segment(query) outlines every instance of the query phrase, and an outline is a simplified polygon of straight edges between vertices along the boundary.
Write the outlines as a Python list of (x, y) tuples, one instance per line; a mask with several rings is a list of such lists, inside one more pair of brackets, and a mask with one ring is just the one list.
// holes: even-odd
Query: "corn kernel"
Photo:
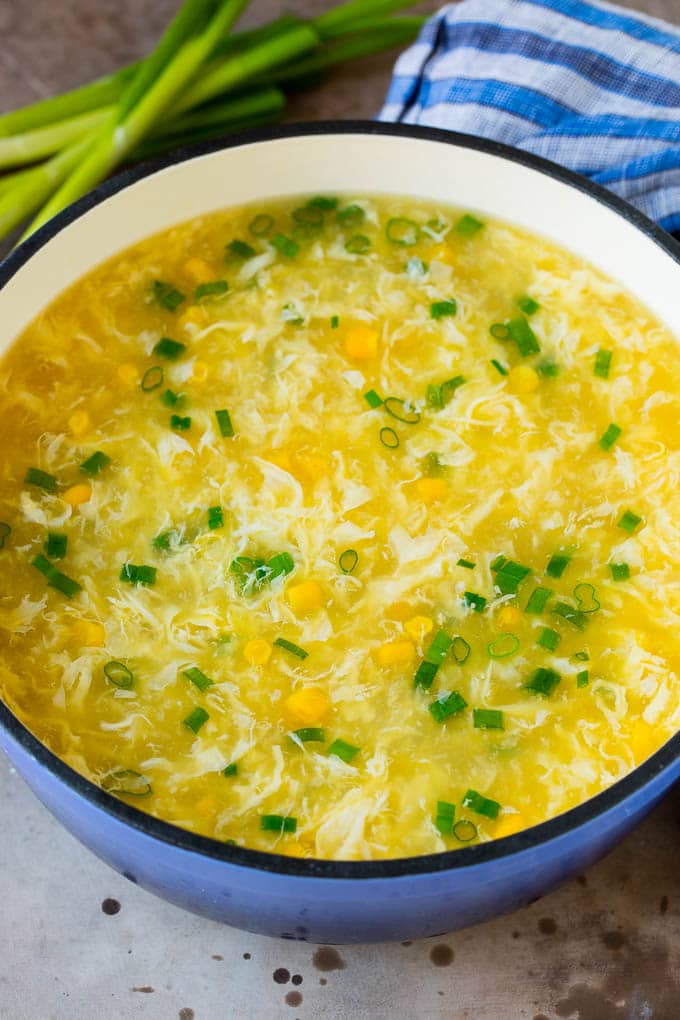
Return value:
[(447, 493), (447, 485), (444, 479), (438, 478), (421, 478), (415, 484), (415, 490), (419, 498), (428, 505), (444, 499)]
[(78, 410), (71, 415), (68, 421), (69, 429), (74, 436), (82, 436), (88, 429), (90, 425), (90, 418), (88, 413), (83, 410)]
[(272, 645), (264, 639), (254, 639), (247, 642), (243, 650), (246, 661), (252, 665), (263, 665), (267, 663), (272, 653)]
[(69, 504), (74, 508), (90, 500), (92, 493), (92, 489), (90, 485), (86, 483), (80, 483), (71, 487), (64, 492), (61, 497), (65, 502)]
[(509, 605), (504, 605), (499, 611), (496, 619), (499, 626), (504, 629), (509, 630), (514, 630), (520, 623), (522, 619), (522, 614), (517, 607)]
[(406, 665), (413, 661), (415, 654), (415, 649), (411, 641), (401, 640), (394, 641), (385, 643), (377, 648), (374, 653), (376, 660), (380, 666)]
[(98, 622), (79, 619), (74, 622), (71, 628), (71, 632), (74, 639), (79, 645), (86, 646), (101, 647), (105, 644), (106, 634), (104, 626)]
[(432, 250), (431, 259), (445, 264), (451, 266), (455, 266), (455, 256), (454, 252), (450, 246), (446, 244), (441, 244)]
[(413, 639), (418, 642), (422, 641), (433, 629), (433, 622), (431, 618), (425, 616), (417, 615), (411, 618), (404, 623), (404, 628)]
[(377, 352), (378, 336), (377, 331), (366, 326), (361, 325), (354, 327), (348, 331), (344, 339), (344, 348), (347, 356), (356, 359), (369, 359), (375, 357)]
[(188, 260), (184, 266), (184, 271), (189, 278), (196, 284), (201, 284), (213, 281), (215, 278), (215, 274), (210, 264), (201, 258), (193, 257)]
[(317, 687), (310, 686), (301, 688), (292, 693), (284, 702), (284, 709), (287, 716), (294, 724), (309, 725), (320, 722), (328, 711), (330, 703), (328, 698), (324, 691)]
[(286, 596), (291, 608), (296, 615), (302, 615), (313, 612), (321, 608), (325, 602), (325, 597), (324, 592), (319, 582), (313, 580), (309, 580), (288, 588)]
[(208, 364), (197, 359), (194, 363), (192, 371), (192, 381), (199, 383), (206, 382), (209, 372)]
[(121, 382), (130, 387), (134, 386), (139, 380), (139, 376), (137, 368), (132, 363), (121, 363), (117, 369), (117, 374)]
[(500, 838), (510, 836), (518, 832), (527, 827), (526, 822), (521, 814), (502, 814), (494, 830), (493, 834), (494, 838)]
[(206, 324), (207, 318), (206, 310), (200, 306), (190, 306), (181, 316), (179, 320), (179, 325), (183, 328), (193, 325), (198, 327)]
[(508, 378), (511, 387), (516, 394), (526, 394), (535, 391), (539, 384), (539, 377), (535, 370), (529, 366), (525, 365), (519, 365), (510, 370)]
[(643, 719), (636, 720), (633, 726), (630, 740), (630, 744), (636, 763), (643, 761), (655, 751), (659, 745), (654, 728)]

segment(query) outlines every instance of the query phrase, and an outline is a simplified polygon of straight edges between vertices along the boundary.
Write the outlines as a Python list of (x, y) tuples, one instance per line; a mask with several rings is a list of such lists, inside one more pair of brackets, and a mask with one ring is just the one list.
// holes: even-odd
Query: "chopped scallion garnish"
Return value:
[(594, 368), (594, 374), (599, 377), (605, 379), (609, 377), (613, 352), (603, 349), (599, 349), (596, 354)]
[(116, 770), (102, 779), (102, 788), (111, 794), (138, 797), (144, 797), (150, 795), (152, 791), (151, 783), (140, 772), (130, 769)]
[(501, 594), (516, 594), (520, 583), (531, 573), (531, 569), (511, 560), (505, 559), (500, 567), (495, 570), (491, 567), (495, 574), (494, 583), (494, 587), (497, 592)]
[(169, 360), (175, 360), (181, 356), (186, 350), (186, 344), (172, 339), (168, 337), (164, 337), (153, 347), (153, 353), (159, 357), (163, 357)]
[(580, 631), (584, 630), (588, 622), (587, 615), (579, 609), (569, 603), (562, 601), (557, 601), (552, 608), (552, 613), (559, 616), (566, 621), (570, 623)]
[(196, 706), (191, 712), (183, 721), (183, 725), (189, 729), (196, 735), (199, 731), (208, 720), (209, 718), (209, 714), (205, 709), (200, 706)]
[(536, 372), (541, 376), (545, 378), (556, 378), (559, 374), (559, 368), (556, 362), (547, 359), (539, 362), (535, 365)]
[(223, 769), (221, 774), (225, 777), (228, 778), (238, 775), (238, 765), (236, 762), (232, 762)]
[(580, 688), (586, 686), (589, 681), (589, 670), (582, 670), (577, 673), (576, 678), (576, 686)]
[(265, 237), (270, 233), (274, 226), (274, 220), (272, 216), (267, 214), (257, 214), (251, 221), (248, 228), (251, 234), (256, 237)]
[(529, 598), (524, 612), (535, 614), (541, 614), (553, 593), (551, 589), (538, 586), (532, 593)]
[(435, 635), (425, 653), (425, 660), (438, 666), (443, 662), (450, 648), (453, 643), (453, 639), (448, 636), (443, 630), (439, 630)]
[(605, 431), (600, 438), (599, 445), (604, 451), (610, 451), (622, 433), (622, 429), (614, 423), (610, 423)]
[(177, 311), (179, 307), (185, 300), (185, 295), (172, 285), (162, 281), (156, 280), (153, 284), (153, 296), (157, 303), (166, 310), (173, 313)]
[(337, 329), (340, 323), (340, 319), (338, 315), (333, 315), (330, 319), (330, 327), (333, 329)]
[(509, 373), (508, 369), (503, 366), (501, 362), (496, 359), (491, 359), (490, 363), (497, 371), (501, 376), (507, 376)]
[(50, 561), (44, 556), (40, 554), (33, 559), (32, 565), (42, 573), (46, 578), (49, 587), (53, 587), (69, 598), (73, 597), (82, 590), (81, 585), (56, 569)]
[(421, 459), (421, 469), (423, 474), (427, 477), (439, 477), (446, 471), (446, 467), (442, 464), (438, 453), (434, 451), (430, 451)]
[(273, 832), (281, 835), (286, 834), (295, 834), (297, 827), (297, 818), (290, 816), (286, 816), (275, 814), (267, 814), (261, 816), (260, 822), (262, 831)]
[(472, 237), (479, 233), (485, 227), (485, 223), (474, 216), (470, 214), (465, 214), (455, 223), (455, 229), (457, 233), (465, 237)]
[(561, 640), (561, 635), (553, 629), (546, 627), (541, 629), (537, 644), (541, 647), (551, 651), (555, 651)]
[(249, 243), (239, 239), (234, 239), (225, 246), (225, 262), (241, 261), (245, 261), (255, 256), (257, 252)]
[(584, 662), (589, 661), (590, 656), (586, 650), (576, 652), (571, 658), (574, 661), (580, 662), (582, 661)]
[(413, 279), (420, 277), (426, 274), (428, 270), (428, 266), (421, 258), (414, 256), (408, 260), (405, 269), (406, 275)]
[(356, 204), (352, 204), (337, 211), (337, 221), (344, 227), (352, 228), (360, 225), (365, 220), (365, 212), (363, 208)]
[(418, 243), (420, 236), (420, 227), (414, 220), (404, 217), (393, 217), (387, 223), (385, 232), (388, 240), (393, 243), (401, 247), (411, 247)]
[(206, 298), (213, 297), (218, 297), (222, 296), (228, 292), (229, 286), (226, 280), (220, 279), (200, 284), (196, 288), (194, 294), (194, 302), (198, 303)]
[(453, 299), (445, 299), (431, 303), (430, 308), (430, 316), (434, 319), (439, 319), (444, 317), (455, 316), (457, 311), (457, 302)]
[(351, 574), (357, 566), (358, 560), (358, 554), (356, 550), (352, 549), (346, 549), (339, 555), (338, 563), (343, 573), (347, 574)]
[(351, 763), (356, 756), (360, 752), (360, 748), (358, 748), (341, 739), (335, 739), (328, 748), (328, 754), (339, 758), (347, 764)]
[(452, 833), (459, 842), (464, 843), (469, 843), (478, 837), (478, 831), (477, 827), (471, 820), (465, 819), (461, 819), (453, 825)]
[(184, 400), (183, 396), (169, 389), (166, 389), (160, 398), (164, 405), (170, 407), (177, 407)]
[(202, 692), (213, 685), (214, 681), (203, 673), (201, 670), (196, 667), (191, 667), (182, 671), (183, 675), (188, 679)]
[(490, 658), (495, 659), (503, 659), (511, 656), (517, 652), (520, 646), (519, 638), (513, 633), (507, 632), (500, 635), (487, 645), (487, 652)]
[(148, 392), (152, 391), (160, 387), (164, 380), (164, 372), (162, 366), (153, 366), (146, 370), (143, 376), (140, 384), (143, 391)]
[(170, 550), (171, 546), (179, 543), (179, 535), (175, 530), (170, 529), (154, 537), (152, 541), (152, 546), (157, 549), (165, 551)]
[(520, 317), (509, 322), (507, 327), (510, 337), (514, 340), (517, 345), (520, 355), (524, 357), (540, 352), (541, 348), (537, 338), (525, 317)]
[(476, 564), (473, 562), (463, 558), (459, 558), (456, 565), (468, 569), (475, 569)]
[(414, 677), (414, 687), (420, 687), (426, 690), (430, 688), (437, 673), (438, 669), (438, 665), (434, 663), (424, 660), (419, 665)]
[(25, 484), (31, 485), (40, 488), (49, 493), (55, 493), (57, 489), (57, 479), (52, 475), (39, 469), (32, 467), (28, 469), (24, 480)]
[(430, 384), (427, 388), (426, 398), (429, 406), (436, 409), (441, 409), (447, 405), (454, 395), (456, 391), (466, 380), (464, 376), (458, 375), (440, 384)]
[(437, 809), (434, 822), (435, 826), (442, 835), (452, 835), (455, 818), (455, 805), (448, 802), (441, 801), (437, 801)]
[(550, 696), (560, 682), (561, 676), (554, 669), (541, 667), (534, 670), (529, 679), (525, 682), (524, 687), (531, 692), (537, 694), (544, 696)]
[(234, 431), (233, 426), (229, 412), (227, 409), (221, 409), (214, 412), (217, 421), (221, 436), (225, 438), (230, 438), (234, 436)]
[(6, 541), (12, 533), (12, 529), (10, 525), (6, 522), (0, 520), (0, 550), (4, 548)]
[(507, 323), (493, 323), (489, 329), (490, 334), (496, 339), (501, 341), (505, 341), (510, 339), (511, 334)]
[(191, 429), (192, 420), (190, 416), (184, 416), (173, 414), (170, 419), (170, 425), (173, 430), (180, 431), (187, 431)]
[(433, 702), (429, 706), (429, 711), (435, 721), (442, 723), (451, 716), (462, 711), (467, 707), (467, 703), (461, 694), (455, 690), (449, 693), (441, 695)]
[(111, 458), (101, 451), (96, 451), (80, 465), (80, 470), (89, 476), (94, 476), (98, 474), (111, 463)]
[(536, 313), (541, 307), (539, 302), (527, 295), (524, 295), (516, 299), (516, 304), (525, 315), (529, 317)]
[(214, 530), (222, 528), (224, 525), (224, 521), (223, 510), (221, 506), (215, 506), (208, 508), (207, 514), (209, 530)]
[(135, 565), (131, 563), (125, 563), (121, 569), (120, 580), (133, 584), (147, 586), (151, 586), (155, 584), (157, 571), (155, 567), (146, 565)]
[(67, 535), (49, 532), (44, 546), (47, 556), (53, 559), (60, 559), (65, 557), (67, 551), (68, 539)]
[(485, 597), (473, 592), (466, 591), (463, 596), (463, 603), (465, 607), (471, 609), (475, 612), (482, 613), (486, 606), (487, 600)]
[(609, 565), (612, 578), (615, 581), (622, 581), (630, 578), (630, 566), (626, 563), (610, 563)]
[(451, 648), (451, 652), (456, 663), (461, 665), (467, 661), (471, 652), (471, 645), (461, 636), (459, 635), (454, 637)]
[(299, 646), (283, 638), (278, 638), (274, 641), (274, 645), (279, 647), (287, 651), (298, 658), (302, 660), (308, 657), (309, 653)]
[(360, 234), (355, 234), (346, 241), (345, 245), (345, 249), (348, 253), (355, 254), (364, 254), (369, 251), (371, 245), (371, 241), (366, 235)]
[(122, 689), (132, 689), (134, 682), (134, 678), (132, 673), (125, 664), (115, 660), (111, 660), (104, 665), (103, 671), (107, 679), (115, 686)]
[(306, 727), (294, 731), (294, 736), (303, 743), (310, 742), (314, 742), (325, 743), (325, 737), (324, 730), (320, 728)]
[(571, 559), (571, 554), (567, 552), (560, 552), (552, 555), (546, 567), (546, 573), (553, 578), (560, 578), (569, 564)]
[(502, 710), (474, 708), (473, 711), (473, 724), (474, 728), (504, 730), (504, 716)]
[(626, 510), (618, 522), (618, 526), (630, 534), (633, 534), (642, 521), (641, 517), (629, 510)]
[(382, 444), (389, 449), (395, 449), (399, 447), (400, 443), (399, 437), (395, 430), (390, 427), (383, 427), (380, 431), (379, 436)]
[(299, 252), (300, 248), (299, 244), (294, 239), (283, 234), (279, 233), (271, 239), (270, 244), (283, 256), (291, 259), (296, 257)]
[(405, 400), (395, 397), (387, 397), (383, 402), (384, 408), (391, 416), (404, 423), (409, 424), (415, 424), (419, 423), (421, 419), (421, 415), (410, 407)]
[(378, 395), (376, 391), (371, 389), (364, 394), (364, 398), (371, 408), (374, 409), (382, 405), (382, 398)]
[(493, 820), (497, 818), (501, 805), (494, 800), (484, 796), (472, 789), (468, 789), (462, 800), (462, 806), (468, 808), (476, 813)]
[(267, 565), (269, 572), (269, 581), (273, 580), (281, 576), (287, 575), (293, 571), (295, 564), (292, 555), (286, 551), (283, 551), (274, 555), (268, 560)]

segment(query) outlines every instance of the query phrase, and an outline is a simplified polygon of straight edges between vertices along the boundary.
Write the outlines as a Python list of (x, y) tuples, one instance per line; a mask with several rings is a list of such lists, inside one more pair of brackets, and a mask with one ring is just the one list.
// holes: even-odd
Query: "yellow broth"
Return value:
[(231, 210), (180, 225), (117, 256), (74, 285), (39, 315), (0, 363), (0, 693), (32, 731), (72, 767), (147, 812), (219, 840), (306, 857), (364, 859), (424, 854), (509, 834), (569, 809), (622, 777), (676, 732), (680, 719), (677, 673), (680, 365), (676, 341), (632, 296), (573, 255), (514, 227), (408, 199), (358, 196)]

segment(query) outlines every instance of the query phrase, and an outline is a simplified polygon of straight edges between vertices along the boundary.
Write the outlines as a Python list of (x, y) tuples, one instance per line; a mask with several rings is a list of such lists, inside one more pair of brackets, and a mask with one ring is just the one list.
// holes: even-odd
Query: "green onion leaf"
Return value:
[(460, 819), (453, 827), (452, 833), (459, 842), (464, 843), (469, 843), (478, 837), (478, 830), (475, 824), (471, 821), (467, 819)]
[(614, 423), (610, 423), (606, 430), (600, 438), (599, 445), (604, 451), (610, 451), (622, 433), (622, 429)]
[(576, 678), (576, 685), (578, 689), (587, 685), (589, 681), (589, 670), (582, 670), (577, 673)]
[(609, 565), (612, 578), (615, 581), (622, 581), (630, 578), (630, 566), (626, 563), (610, 563)]
[(465, 607), (478, 613), (482, 613), (486, 607), (487, 599), (479, 594), (468, 591), (466, 591), (463, 596), (463, 603)]
[(190, 416), (182, 416), (175, 414), (173, 414), (170, 419), (170, 425), (172, 429), (179, 431), (187, 431), (191, 429), (192, 420)]
[(324, 212), (336, 210), (338, 206), (339, 202), (337, 197), (325, 195), (320, 195), (312, 198), (308, 201), (307, 206), (309, 208), (316, 208), (321, 210)]
[(183, 675), (188, 679), (202, 692), (203, 692), (215, 683), (211, 678), (207, 677), (201, 670), (196, 667), (191, 667), (185, 670), (182, 670)]
[(269, 581), (273, 580), (278, 577), (287, 575), (293, 571), (295, 564), (292, 555), (286, 551), (284, 551), (274, 555), (268, 560), (267, 565), (269, 572)]
[(209, 530), (214, 530), (222, 528), (224, 525), (224, 521), (223, 510), (221, 506), (215, 506), (208, 508), (207, 514)]
[(414, 677), (414, 687), (420, 687), (426, 690), (430, 688), (437, 673), (438, 669), (438, 665), (434, 663), (424, 660), (419, 665)]
[(255, 249), (248, 243), (239, 239), (234, 239), (225, 246), (225, 262), (244, 261), (254, 257), (257, 253)]
[(179, 544), (179, 533), (171, 529), (159, 534), (153, 538), (152, 545), (155, 549), (166, 551), (170, 550), (171, 546), (175, 544)]
[(520, 583), (531, 573), (531, 569), (513, 561), (506, 559), (500, 567), (495, 571), (494, 587), (497, 593), (504, 594), (516, 594)]
[(356, 204), (352, 204), (337, 211), (337, 220), (343, 227), (352, 228), (360, 225), (365, 220), (365, 210)]
[(430, 713), (435, 721), (442, 723), (451, 716), (460, 712), (467, 707), (467, 703), (460, 693), (456, 691), (449, 692), (451, 693), (441, 695), (433, 702), (428, 707)]
[(524, 295), (516, 299), (516, 304), (525, 315), (529, 317), (536, 313), (541, 307), (539, 302), (527, 295)]
[(69, 598), (73, 597), (82, 590), (81, 585), (56, 569), (45, 556), (37, 555), (32, 562), (32, 565), (42, 573), (46, 578), (49, 587), (53, 587)]
[(488, 709), (481, 709), (475, 708), (473, 711), (473, 724), (474, 728), (504, 730), (504, 718), (502, 710)]
[(556, 378), (559, 374), (559, 367), (556, 362), (549, 360), (543, 360), (535, 365), (535, 369), (539, 375), (545, 378)]
[(552, 607), (552, 613), (559, 616), (566, 621), (570, 623), (578, 630), (583, 631), (587, 625), (588, 619), (586, 614), (576, 607), (564, 601), (559, 601)]
[(12, 529), (10, 525), (6, 522), (0, 520), (0, 550), (4, 548), (6, 541), (12, 533)]
[(153, 353), (160, 357), (163, 357), (170, 360), (175, 360), (181, 356), (186, 350), (185, 344), (167, 337), (163, 337), (153, 348)]
[(630, 534), (633, 534), (642, 521), (641, 517), (627, 509), (618, 522), (618, 526)]
[(553, 578), (560, 578), (569, 564), (571, 559), (571, 554), (563, 551), (552, 555), (547, 565), (546, 573)]
[(462, 806), (466, 807), (479, 814), (490, 819), (495, 820), (500, 812), (501, 805), (497, 802), (480, 794), (476, 791), (472, 789), (468, 789), (462, 800)]
[(164, 380), (164, 372), (162, 366), (153, 366), (145, 371), (141, 381), (141, 387), (144, 392), (150, 392), (160, 387)]
[(143, 775), (136, 771), (127, 769), (114, 771), (102, 779), (102, 788), (109, 793), (119, 796), (125, 796), (144, 797), (150, 795), (152, 791), (152, 787), (150, 783)]
[(596, 590), (591, 583), (583, 582), (576, 585), (573, 590), (573, 595), (576, 601), (578, 610), (586, 614), (595, 612), (601, 608), (597, 595)]
[(545, 696), (551, 695), (561, 680), (561, 675), (551, 668), (540, 667), (534, 671), (524, 685), (525, 689), (533, 693)]
[(503, 659), (511, 656), (517, 652), (520, 646), (519, 638), (514, 633), (506, 632), (497, 637), (487, 645), (487, 653), (491, 659)]
[(236, 762), (232, 762), (223, 769), (221, 774), (225, 777), (228, 778), (238, 775), (238, 765)]
[(287, 651), (303, 661), (310, 654), (305, 650), (293, 643), (283, 638), (278, 638), (274, 641), (274, 645), (279, 647)]
[(610, 350), (599, 349), (596, 354), (594, 368), (594, 374), (600, 378), (607, 379), (609, 376), (613, 354)]
[(366, 401), (372, 409), (374, 409), (382, 405), (382, 400), (375, 390), (368, 390), (363, 396)]
[(421, 460), (421, 470), (424, 476), (429, 477), (440, 477), (446, 471), (446, 467), (441, 462), (439, 455), (434, 451), (429, 451)]
[(465, 237), (473, 237), (485, 227), (485, 223), (474, 216), (470, 214), (465, 214), (455, 223), (455, 229), (457, 233)]
[(281, 835), (286, 834), (295, 834), (297, 827), (297, 818), (290, 816), (284, 816), (276, 814), (267, 814), (261, 816), (260, 822), (262, 831), (273, 832)]
[(340, 555), (338, 561), (339, 566), (343, 573), (347, 574), (351, 574), (357, 566), (358, 560), (358, 553), (353, 549), (345, 549)]
[(541, 614), (553, 593), (551, 589), (538, 586), (531, 594), (525, 608), (525, 612), (535, 614)]
[(502, 376), (507, 376), (509, 373), (508, 369), (503, 366), (497, 359), (491, 359), (490, 363), (498, 372)]
[(227, 409), (221, 409), (214, 412), (222, 438), (223, 437), (229, 438), (234, 436), (234, 431), (229, 412)]
[(409, 259), (405, 267), (405, 271), (409, 278), (417, 278), (426, 274), (428, 270), (428, 266), (421, 258), (414, 256)]
[(360, 751), (360, 749), (352, 745), (341, 739), (337, 739), (331, 743), (328, 749), (328, 754), (339, 758), (349, 765)]
[(380, 431), (379, 436), (382, 444), (389, 449), (396, 449), (400, 443), (399, 438), (395, 430), (389, 427), (383, 427)]
[(441, 801), (437, 801), (437, 809), (434, 822), (435, 826), (442, 835), (452, 835), (455, 818), (455, 805), (448, 802)]
[(459, 558), (456, 565), (462, 567), (466, 569), (475, 569), (476, 564), (474, 562), (467, 560), (463, 558)]
[(460, 375), (447, 380), (440, 384), (430, 384), (427, 388), (426, 398), (429, 406), (435, 409), (441, 409), (447, 405), (454, 395), (457, 388), (467, 381), (464, 376)]
[(104, 665), (103, 671), (107, 679), (115, 686), (122, 689), (132, 689), (134, 682), (134, 678), (132, 673), (125, 664), (115, 660), (111, 660)]
[(590, 657), (588, 651), (580, 651), (575, 653), (571, 658), (574, 661), (580, 662), (581, 661), (589, 661)]
[(430, 318), (437, 319), (450, 316), (455, 316), (457, 311), (457, 302), (453, 299), (446, 299), (431, 303), (430, 308)]
[(176, 407), (184, 400), (183, 395), (176, 393), (168, 388), (161, 396), (161, 400), (164, 405), (170, 407)]
[(111, 458), (101, 451), (96, 451), (80, 465), (80, 470), (89, 476), (95, 476), (111, 463)]
[(337, 329), (340, 323), (340, 319), (338, 315), (333, 315), (330, 319), (330, 327), (333, 329)]
[(302, 728), (294, 731), (294, 736), (303, 743), (310, 742), (314, 742), (325, 743), (325, 737), (324, 730), (320, 728), (315, 728), (309, 727), (307, 728)]
[(24, 481), (26, 484), (41, 488), (50, 493), (55, 493), (57, 489), (57, 479), (52, 475), (39, 469), (31, 467), (27, 471)]
[(45, 551), (48, 557), (55, 559), (61, 559), (65, 557), (67, 551), (68, 539), (67, 535), (52, 532), (48, 532), (47, 540), (44, 544)]
[(403, 217), (393, 217), (387, 223), (385, 232), (388, 240), (393, 243), (401, 247), (411, 247), (417, 244), (420, 237), (420, 228), (416, 222), (411, 219)]
[(554, 652), (558, 646), (561, 640), (561, 635), (553, 629), (547, 627), (543, 627), (540, 633), (537, 644), (541, 647)]
[(282, 234), (277, 234), (271, 239), (270, 244), (283, 256), (290, 259), (295, 258), (299, 252), (300, 248), (299, 244), (294, 239)]
[(131, 563), (125, 563), (121, 569), (120, 580), (137, 585), (150, 586), (155, 584), (157, 571), (155, 567), (146, 565), (135, 565)]
[(156, 279), (153, 284), (153, 296), (156, 302), (167, 311), (174, 313), (185, 300), (185, 296), (172, 285)]
[(541, 348), (537, 338), (525, 317), (521, 317), (509, 322), (507, 326), (510, 337), (514, 340), (517, 345), (520, 355), (524, 357), (540, 352)]
[(324, 220), (323, 210), (319, 206), (307, 204), (307, 205), (296, 208), (292, 211), (292, 217), (295, 222), (309, 228), (319, 229), (323, 224)]
[(453, 639), (448, 636), (443, 630), (439, 630), (435, 635), (425, 653), (425, 660), (438, 666), (443, 662), (447, 654), (453, 643)]
[(457, 664), (461, 665), (467, 661), (471, 652), (471, 645), (460, 635), (454, 637), (451, 648), (452, 655)]
[(229, 286), (226, 280), (219, 279), (214, 281), (199, 284), (194, 291), (194, 302), (198, 303), (206, 298), (213, 297), (218, 297), (227, 293)]
[(505, 341), (509, 340), (511, 336), (508, 324), (504, 323), (495, 323), (490, 326), (489, 331), (494, 338), (501, 341)]
[(274, 220), (272, 216), (267, 214), (257, 214), (251, 221), (248, 228), (251, 234), (256, 237), (266, 237), (270, 233), (274, 226)]
[(189, 729), (196, 735), (199, 731), (208, 720), (209, 718), (209, 713), (203, 708), (197, 705), (183, 721), (183, 725)]
[(402, 422), (408, 424), (418, 424), (421, 420), (421, 414), (407, 406), (406, 402), (396, 397), (387, 397), (383, 402), (385, 410), (393, 417)]
[(360, 234), (356, 234), (349, 238), (345, 244), (345, 249), (348, 253), (355, 254), (365, 254), (371, 248), (371, 241), (366, 235)]

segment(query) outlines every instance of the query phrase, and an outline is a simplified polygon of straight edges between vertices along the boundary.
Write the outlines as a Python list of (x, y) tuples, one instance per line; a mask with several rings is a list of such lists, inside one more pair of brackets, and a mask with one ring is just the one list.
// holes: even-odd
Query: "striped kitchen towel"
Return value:
[(680, 30), (662, 21), (595, 0), (464, 0), (449, 4), (425, 24), (417, 42), (400, 56), (380, 119), (445, 128), (492, 138), (554, 161), (590, 177), (632, 203), (669, 231), (680, 231)]

